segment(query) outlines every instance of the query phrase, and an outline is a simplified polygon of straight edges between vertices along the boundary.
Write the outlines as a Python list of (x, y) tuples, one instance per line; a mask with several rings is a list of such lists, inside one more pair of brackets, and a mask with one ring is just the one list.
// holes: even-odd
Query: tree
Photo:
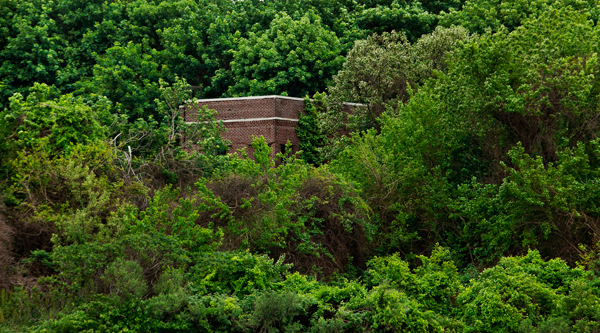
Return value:
[(76, 97), (71, 94), (61, 95), (55, 87), (36, 83), (30, 90), (26, 99), (19, 92), (10, 97), (10, 106), (0, 113), (0, 136), (2, 144), (0, 148), (3, 162), (15, 156), (14, 154), (23, 150), (31, 150), (37, 148), (43, 140), (47, 140), (48, 147), (52, 154), (59, 154), (77, 144), (87, 144), (107, 139), (108, 127), (113, 119), (109, 112), (112, 103), (104, 98), (98, 98), (96, 103), (90, 106), (80, 97)]
[(327, 107), (324, 100), (325, 96), (321, 94), (315, 94), (312, 100), (305, 98), (305, 106), (304, 113), (299, 114), (299, 120), (296, 129), (297, 136), (300, 141), (299, 148), (302, 152), (300, 158), (311, 164), (316, 165), (321, 164), (322, 160), (318, 150), (326, 143), (326, 136), (322, 133), (318, 123), (318, 115), (323, 109)]
[(233, 96), (278, 94), (294, 96), (300, 96), (311, 95), (324, 89), (332, 76), (341, 66), (343, 58), (340, 54), (341, 50), (340, 43), (335, 34), (323, 26), (318, 15), (311, 13), (307, 13), (299, 20), (294, 20), (284, 12), (271, 22), (269, 29), (258, 33), (251, 32), (248, 38), (241, 38), (237, 50), (233, 51), (234, 55), (231, 65), (234, 83), (229, 89), (227, 94)]
[(570, 8), (584, 12), (589, 14), (591, 18), (597, 21), (600, 13), (596, 0), (573, 1), (569, 0), (497, 0), (475, 0), (466, 2), (460, 11), (451, 8), (448, 12), (440, 14), (440, 25), (448, 27), (454, 25), (460, 25), (472, 32), (482, 34), (488, 29), (495, 31), (499, 31), (501, 27), (506, 27), (510, 32), (520, 26), (525, 19), (536, 17), (553, 8)]
[(390, 5), (377, 5), (376, 7), (365, 9), (361, 12), (357, 14), (357, 24), (360, 28), (373, 33), (379, 33), (397, 31), (401, 32), (412, 42), (414, 42), (423, 35), (431, 32), (436, 24), (436, 15), (425, 10), (418, 1), (412, 2), (394, 0)]
[(600, 114), (598, 110), (600, 84), (595, 73), (598, 67), (596, 56), (599, 31), (587, 15), (568, 8), (549, 10), (538, 17), (526, 20), (523, 25), (512, 32), (502, 29), (496, 33), (486, 33), (479, 39), (465, 45), (449, 61), (448, 77), (440, 91), (448, 109), (454, 109), (457, 104), (461, 113), (471, 115), (473, 133), (479, 136), (488, 158), (509, 162), (505, 153), (520, 141), (526, 153), (542, 157), (545, 163), (556, 161), (556, 152), (558, 148), (574, 147), (580, 142), (586, 142), (596, 137), (599, 129), (596, 120)]
[(8, 106), (7, 99), (16, 92), (26, 94), (29, 87), (36, 82), (45, 83), (51, 85), (56, 83), (58, 72), (65, 63), (65, 57), (66, 41), (61, 38), (60, 27), (52, 17), (53, 4), (46, 4), (44, 0), (28, 2), (18, 2), (3, 0), (0, 4), (0, 55), (0, 109)]
[[(434, 32), (419, 39), (415, 44), (411, 45), (403, 34), (395, 32), (378, 35), (374, 34), (365, 40), (356, 42), (354, 47), (348, 56), (342, 70), (334, 77), (333, 85), (329, 87), (329, 98), (330, 112), (322, 126), (330, 133), (342, 124), (346, 124), (347, 128), (351, 130), (363, 130), (371, 128), (379, 128), (378, 118), (386, 109), (394, 107), (409, 100), (411, 94), (418, 90), (420, 85), (430, 78), (434, 77), (434, 71), (442, 71), (446, 69), (445, 60), (448, 53), (452, 51), (459, 42), (470, 38), (466, 30), (460, 27), (451, 28), (437, 28)], [(356, 107), (351, 114), (340, 114), (344, 112), (341, 106), (343, 102), (363, 103), (366, 107)]]
[(154, 100), (160, 96), (158, 80), (174, 81), (174, 75), (158, 56), (158, 52), (147, 45), (130, 42), (123, 46), (119, 43), (108, 49), (104, 55), (96, 54), (97, 62), (93, 69), (94, 75), (81, 81), (79, 85), (85, 88), (88, 93), (95, 92), (105, 96), (120, 104), (123, 110), (132, 121), (138, 118), (146, 118), (151, 115), (156, 117)]

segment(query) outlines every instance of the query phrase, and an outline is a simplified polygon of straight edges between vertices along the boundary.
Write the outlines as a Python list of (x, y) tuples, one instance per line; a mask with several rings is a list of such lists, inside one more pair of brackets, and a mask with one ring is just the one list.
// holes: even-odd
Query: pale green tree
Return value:
[[(363, 130), (380, 126), (377, 120), (386, 109), (395, 107), (400, 103), (405, 103), (410, 98), (411, 92), (415, 92), (428, 79), (434, 77), (434, 71), (444, 71), (446, 67), (445, 61), (448, 53), (452, 51), (459, 41), (470, 39), (469, 33), (463, 28), (459, 27), (439, 28), (432, 33), (424, 36), (414, 44), (410, 44), (403, 34), (395, 32), (371, 35), (368, 39), (356, 42), (354, 47), (349, 54), (343, 68), (334, 78), (333, 85), (329, 87), (330, 112), (324, 116), (322, 124), (324, 131), (330, 133), (346, 123), (348, 130)], [(346, 109), (341, 108), (342, 102), (350, 102), (361, 103), (365, 107), (356, 107), (348, 114)]]

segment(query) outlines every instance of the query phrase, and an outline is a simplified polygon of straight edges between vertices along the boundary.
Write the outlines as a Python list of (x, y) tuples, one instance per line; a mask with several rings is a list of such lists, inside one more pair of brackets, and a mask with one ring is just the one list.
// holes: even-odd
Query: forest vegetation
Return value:
[[(0, 0), (0, 332), (600, 332), (600, 0), (75, 0)], [(252, 152), (227, 150), (223, 124), (215, 119), (215, 110), (200, 109), (198, 123), (186, 124), (178, 107), (191, 99), (267, 95), (273, 94), (307, 98), (297, 132), (302, 141), (300, 153), (273, 158), (264, 137), (255, 137)], [(340, 107), (342, 102), (362, 103), (350, 113)]]

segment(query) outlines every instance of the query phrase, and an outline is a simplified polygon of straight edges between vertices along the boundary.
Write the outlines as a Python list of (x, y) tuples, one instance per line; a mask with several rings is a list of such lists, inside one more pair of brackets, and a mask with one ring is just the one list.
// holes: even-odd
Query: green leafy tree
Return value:
[(10, 99), (10, 105), (0, 113), (0, 136), (2, 140), (0, 151), (4, 162), (15, 156), (15, 152), (38, 148), (44, 139), (48, 141), (48, 148), (52, 153), (57, 155), (77, 144), (88, 144), (106, 139), (108, 130), (107, 126), (114, 120), (109, 111), (112, 103), (104, 98), (97, 98), (95, 104), (89, 105), (83, 98), (74, 96), (70, 94), (61, 95), (55, 87), (36, 83), (29, 91), (26, 99), (19, 93), (14, 94)]
[(340, 43), (335, 34), (323, 26), (318, 15), (311, 13), (306, 13), (300, 20), (295, 20), (283, 12), (274, 19), (267, 30), (255, 33), (250, 33), (249, 37), (240, 39), (238, 47), (234, 52), (233, 59), (231, 65), (234, 83), (229, 89), (227, 94), (233, 96), (281, 94), (293, 96), (301, 96), (310, 95), (323, 90), (334, 73), (340, 68), (343, 58), (340, 54)]
[(597, 2), (593, 0), (580, 1), (560, 0), (536, 0), (532, 1), (514, 0), (507, 1), (491, 0), (476, 0), (474, 1), (466, 1), (461, 10), (456, 10), (450, 7), (449, 11), (440, 14), (440, 25), (445, 26), (458, 25), (462, 26), (475, 33), (483, 33), (488, 29), (494, 31), (498, 31), (503, 27), (511, 31), (517, 28), (528, 18), (534, 18), (553, 8), (560, 8), (565, 7), (584, 12), (590, 15), (596, 22), (600, 13)]
[[(541, 253), (550, 256), (559, 256), (572, 262), (578, 259), (578, 244), (593, 244), (597, 242), (598, 232), (596, 224), (600, 217), (599, 210), (594, 202), (599, 195), (596, 182), (600, 170), (589, 163), (598, 157), (598, 140), (589, 143), (594, 152), (589, 156), (583, 143), (576, 148), (558, 151), (558, 161), (544, 165), (542, 157), (534, 158), (524, 153), (524, 148), (519, 145), (509, 152), (513, 167), (505, 167), (506, 176), (500, 186), (492, 184), (484, 186), (476, 183), (460, 187), (459, 199), (454, 207), (467, 222), (469, 232), (463, 236), (473, 254), (480, 257), (522, 252), (528, 247), (538, 248)], [(486, 207), (493, 207), (492, 212)]]
[[(488, 33), (472, 43), (467, 44), (451, 58), (447, 87), (443, 89), (442, 97), (449, 109), (459, 105), (461, 112), (473, 114), (472, 123), (482, 124), (473, 128), (473, 132), (479, 137), (487, 157), (506, 160), (506, 151), (520, 141), (526, 153), (541, 156), (545, 163), (556, 161), (556, 152), (558, 148), (572, 147), (595, 138), (598, 130), (593, 119), (597, 116), (599, 82), (594, 74), (597, 67), (596, 56), (598, 30), (587, 14), (566, 8), (549, 10), (538, 17), (526, 21), (522, 26), (511, 33), (503, 29), (496, 33)], [(449, 87), (450, 83), (461, 87), (456, 89)]]
[(394, 0), (390, 5), (377, 5), (376, 7), (365, 9), (361, 12), (357, 14), (357, 25), (361, 28), (367, 31), (380, 34), (386, 32), (398, 31), (402, 33), (412, 42), (414, 42), (423, 35), (431, 32), (436, 22), (436, 15), (425, 10), (419, 1), (410, 2)]
[(374, 213), (373, 224), (377, 226), (379, 236), (375, 241), (375, 246), (385, 253), (389, 251), (407, 253), (419, 251), (442, 239), (436, 239), (436, 228), (444, 229), (443, 212), (451, 201), (449, 195), (449, 184), (439, 164), (451, 153), (463, 134), (459, 125), (451, 114), (443, 113), (436, 101), (435, 93), (426, 85), (419, 93), (415, 94), (409, 103), (396, 112), (394, 116), (384, 114), (381, 119), (382, 126), (380, 135), (373, 129), (352, 137), (351, 144), (341, 151), (329, 164), (329, 168), (335, 173), (356, 183), (360, 191)]
[(61, 36), (59, 25), (53, 17), (52, 12), (54, 5), (43, 0), (31, 2), (17, 2), (6, 0), (0, 3), (2, 18), (0, 22), (0, 60), (0, 108), (8, 107), (8, 98), (16, 92), (26, 94), (28, 88), (36, 82), (45, 83), (51, 85), (57, 82), (58, 71), (66, 62), (65, 56), (66, 42)]
[(424, 8), (430, 12), (435, 13), (436, 15), (443, 11), (444, 12), (448, 12), (452, 10), (460, 10), (466, 1), (464, 0), (453, 0), (449, 1), (431, 0), (421, 0), (421, 3)]
[[(530, 251), (526, 256), (502, 259), (495, 267), (487, 269), (483, 272), (458, 296), (457, 300), (466, 332), (495, 332), (503, 330), (512, 331), (534, 331), (536, 326), (541, 332), (543, 328), (566, 329), (574, 323), (559, 317), (551, 318), (561, 313), (558, 306), (562, 302), (572, 285), (577, 293), (577, 285), (583, 281), (571, 284), (584, 276), (583, 270), (577, 269), (570, 269), (563, 261), (555, 259), (548, 261), (542, 260), (538, 252)], [(590, 328), (598, 325), (592, 318), (592, 322), (586, 321)], [(580, 301), (586, 303), (585, 298)]]
[(89, 92), (96, 92), (106, 96), (114, 101), (118, 101), (130, 119), (144, 118), (153, 115), (153, 111), (156, 107), (154, 100), (160, 97), (159, 80), (174, 81), (174, 75), (158, 58), (158, 52), (145, 45), (130, 42), (122, 47), (119, 43), (106, 50), (105, 55), (97, 55), (97, 63), (94, 67), (94, 73), (93, 77), (80, 83)]
[(299, 140), (300, 140), (299, 148), (302, 152), (300, 158), (310, 164), (317, 165), (321, 163), (321, 159), (319, 150), (326, 142), (326, 138), (321, 131), (318, 121), (318, 114), (323, 112), (323, 108), (326, 108), (325, 96), (321, 94), (315, 94), (312, 100), (305, 98), (305, 107), (304, 112), (300, 114), (298, 124), (296, 128), (296, 132)]
[(320, 16), (323, 24), (336, 34), (342, 45), (342, 54), (345, 55), (352, 47), (354, 41), (365, 38), (370, 32), (360, 28), (357, 24), (357, 17), (362, 11), (375, 5), (376, 4), (365, 4), (365, 1), (338, 0), (339, 1), (300, 0), (298, 1), (290, 1), (282, 2), (276, 1), (272, 2), (277, 13), (282, 12), (286, 12), (296, 20), (301, 19), (303, 15), (308, 12), (313, 12)]

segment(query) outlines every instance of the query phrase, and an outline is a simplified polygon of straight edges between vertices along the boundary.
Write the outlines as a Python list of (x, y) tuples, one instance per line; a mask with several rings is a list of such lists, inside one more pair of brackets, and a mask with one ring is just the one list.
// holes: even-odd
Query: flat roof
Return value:
[[(224, 123), (245, 122), (260, 121), (264, 121), (279, 120), (286, 121), (299, 122), (299, 119), (288, 118), (276, 117), (270, 117), (266, 118), (248, 118), (236, 119), (218, 120), (216, 121), (220, 121)], [(198, 122), (188, 121), (187, 124), (191, 124), (196, 123)]]
[[(185, 101), (185, 103), (196, 102), (196, 103), (209, 102), (232, 101), (242, 100), (265, 99), (285, 99), (299, 101), (304, 101), (304, 98), (286, 96), (278, 95), (266, 95), (262, 96), (258, 96), (236, 97), (220, 98), (202, 99), (198, 99)], [(364, 106), (364, 104), (358, 103), (352, 103), (344, 102), (343, 104), (347, 105), (356, 106)], [(311, 101), (314, 99), (310, 99)], [(182, 107), (184, 106), (179, 106)]]
[[(236, 97), (223, 98), (201, 99), (197, 99), (193, 101), (196, 102), (206, 102), (227, 101), (245, 100), (260, 99), (273, 99), (275, 98), (280, 99), (284, 99), (300, 101), (304, 101), (304, 98), (275, 95), (267, 95), (263, 96), (258, 96)], [(190, 101), (186, 101), (186, 103), (188, 102), (192, 102)]]

